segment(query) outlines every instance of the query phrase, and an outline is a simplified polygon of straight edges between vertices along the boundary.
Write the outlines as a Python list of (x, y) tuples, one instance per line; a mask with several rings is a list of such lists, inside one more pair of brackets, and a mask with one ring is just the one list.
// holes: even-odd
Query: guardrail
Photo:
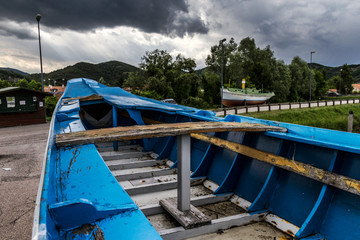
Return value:
[(268, 104), (256, 105), (240, 106), (229, 108), (223, 108), (215, 110), (216, 116), (225, 116), (231, 114), (241, 114), (245, 113), (266, 111), (279, 110), (289, 109), (304, 108), (318, 107), (327, 106), (334, 106), (338, 105), (351, 104), (360, 103), (360, 98), (356, 98), (358, 99), (330, 100), (317, 101), (305, 102), (296, 102), (280, 103)]

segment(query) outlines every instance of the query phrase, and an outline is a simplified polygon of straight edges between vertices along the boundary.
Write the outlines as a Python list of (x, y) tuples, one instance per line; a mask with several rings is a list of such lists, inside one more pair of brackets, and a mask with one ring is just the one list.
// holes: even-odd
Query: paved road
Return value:
[(0, 240), (12, 240), (31, 239), (33, 215), (34, 211), (36, 197), (42, 166), (48, 132), (49, 128), (49, 124), (39, 124), (33, 125), (4, 128), (0, 128)]

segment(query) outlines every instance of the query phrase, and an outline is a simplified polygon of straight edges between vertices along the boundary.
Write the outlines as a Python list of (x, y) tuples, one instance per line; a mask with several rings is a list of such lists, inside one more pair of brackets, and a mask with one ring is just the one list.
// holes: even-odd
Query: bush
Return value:
[(149, 98), (157, 100), (162, 100), (163, 98), (163, 97), (159, 95), (156, 91), (146, 91), (140, 92), (142, 91), (138, 91), (134, 92), (134, 94), (148, 98)]
[(51, 117), (58, 101), (58, 98), (57, 98), (53, 96), (48, 96), (46, 97), (45, 98), (46, 115), (47, 117)]
[(209, 104), (203, 99), (198, 97), (190, 97), (188, 98), (182, 102), (182, 104), (187, 106), (203, 109), (209, 108)]

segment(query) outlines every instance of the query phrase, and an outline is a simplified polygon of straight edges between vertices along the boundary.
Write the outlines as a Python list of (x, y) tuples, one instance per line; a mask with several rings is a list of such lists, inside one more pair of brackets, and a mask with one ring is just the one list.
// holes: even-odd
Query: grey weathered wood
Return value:
[[(229, 200), (233, 194), (229, 194), (213, 195), (213, 194), (191, 198), (191, 204), (195, 206), (199, 206), (216, 203)], [(155, 215), (158, 214), (163, 213), (166, 211), (158, 204), (150, 204), (152, 205), (148, 205), (140, 207), (140, 210), (147, 216)]]
[[(139, 145), (132, 145), (129, 141), (125, 141), (129, 144), (127, 145), (122, 145), (121, 146), (122, 142), (118, 142), (118, 151), (133, 150), (141, 151), (143, 148)], [(112, 143), (110, 147), (110, 145), (105, 145), (108, 143), (100, 143), (96, 145), (98, 152), (102, 153), (107, 152), (113, 152), (113, 147)]]
[(147, 193), (152, 192), (164, 191), (165, 190), (174, 189), (177, 187), (177, 183), (176, 181), (173, 181), (169, 182), (164, 182), (152, 184), (143, 185), (130, 187), (124, 188), (124, 189), (130, 196)]
[(191, 205), (189, 206), (189, 210), (183, 211), (179, 210), (177, 202), (178, 202), (176, 198), (169, 198), (164, 200), (160, 200), (160, 205), (169, 213), (186, 229), (188, 229), (205, 225), (210, 223), (211, 219), (205, 215), (198, 209), (195, 206)]
[(237, 226), (241, 226), (261, 221), (265, 218), (266, 213), (259, 213), (251, 215), (246, 213), (236, 215), (217, 219), (211, 221), (211, 224), (205, 225), (197, 228), (189, 229), (185, 229), (182, 227), (178, 227), (159, 231), (159, 233), (164, 240), (177, 240), (189, 238), (209, 233), (217, 232), (219, 230), (226, 229)]
[(148, 153), (136, 151), (116, 152), (112, 151), (110, 152), (102, 152), (101, 155), (104, 161), (113, 160), (127, 159), (134, 158), (139, 158), (144, 157), (148, 155)]
[[(152, 192), (162, 191), (171, 189), (175, 189), (177, 186), (177, 181), (171, 181), (167, 182), (163, 182), (151, 184), (137, 186), (124, 188), (125, 191), (130, 195), (134, 195)], [(195, 179), (191, 179), (191, 186), (193, 186), (201, 184), (205, 179), (206, 178), (197, 178)]]
[(146, 167), (150, 167), (155, 166), (162, 165), (166, 164), (167, 160), (158, 160), (151, 159), (147, 160), (137, 160), (130, 162), (122, 162), (121, 159), (119, 163), (108, 163), (112, 161), (108, 161), (107, 163), (108, 168), (113, 171), (116, 170), (120, 170), (129, 169)]
[(207, 142), (220, 147), (228, 149), (235, 152), (270, 164), (281, 168), (301, 175), (323, 183), (327, 184), (345, 191), (358, 195), (360, 195), (360, 181), (315, 167), (309, 164), (302, 163), (266, 152), (253, 148), (237, 143), (232, 142), (211, 136), (197, 133), (191, 133), (191, 137)]
[(138, 125), (127, 127), (121, 127), (100, 129), (60, 134), (56, 134), (56, 143), (58, 147), (93, 143), (114, 141), (136, 139), (182, 135), (188, 134), (194, 132), (202, 133), (207, 132), (245, 131), (259, 132), (264, 131), (275, 131), (286, 132), (285, 128), (278, 127), (261, 124), (256, 124), (232, 122), (186, 122), (184, 123), (158, 124), (152, 125)]
[(117, 172), (113, 172), (114, 175), (117, 180), (118, 181), (122, 181), (139, 179), (148, 178), (158, 176), (162, 176), (174, 174), (176, 173), (176, 169), (172, 169), (168, 168), (166, 169), (156, 169), (148, 171), (141, 172), (137, 172), (122, 174), (117, 174)]

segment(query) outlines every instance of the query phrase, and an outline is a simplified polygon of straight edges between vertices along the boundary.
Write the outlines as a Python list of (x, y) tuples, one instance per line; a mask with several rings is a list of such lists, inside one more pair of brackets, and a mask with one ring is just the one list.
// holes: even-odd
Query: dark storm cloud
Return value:
[(36, 23), (35, 16), (38, 12), (43, 16), (41, 23), (49, 27), (57, 28), (69, 29), (77, 31), (89, 31), (96, 28), (107, 27), (125, 26), (134, 27), (146, 32), (168, 34), (175, 34), (182, 37), (185, 33), (207, 33), (208, 29), (203, 22), (198, 16), (190, 16), (186, 0), (83, 0), (41, 1), (16, 0), (18, 1), (3, 1), (0, 8), (0, 18), (21, 22)]
[[(214, 7), (211, 9), (221, 9), (220, 17), (216, 19), (222, 19), (222, 28), (228, 35), (232, 34), (234, 26), (238, 26), (241, 31), (240, 36), (243, 37), (249, 36), (255, 38), (257, 44), (263, 47), (269, 44), (276, 55), (288, 61), (297, 55), (308, 60), (310, 51), (316, 50), (315, 60), (319, 63), (332, 65), (337, 64), (339, 65), (345, 62), (359, 63), (360, 50), (358, 43), (360, 36), (357, 25), (360, 19), (360, 3), (357, 1), (328, 1), (324, 0), (302, 1), (293, 1), (279, 0), (275, 1), (261, 0), (239, 0), (217, 1), (213, 0)], [(226, 26), (223, 22), (228, 22)]]
[(37, 38), (37, 36), (27, 28), (25, 28), (19, 25), (11, 24), (5, 24), (0, 22), (0, 36), (13, 36), (19, 39), (21, 39), (32, 40)]

